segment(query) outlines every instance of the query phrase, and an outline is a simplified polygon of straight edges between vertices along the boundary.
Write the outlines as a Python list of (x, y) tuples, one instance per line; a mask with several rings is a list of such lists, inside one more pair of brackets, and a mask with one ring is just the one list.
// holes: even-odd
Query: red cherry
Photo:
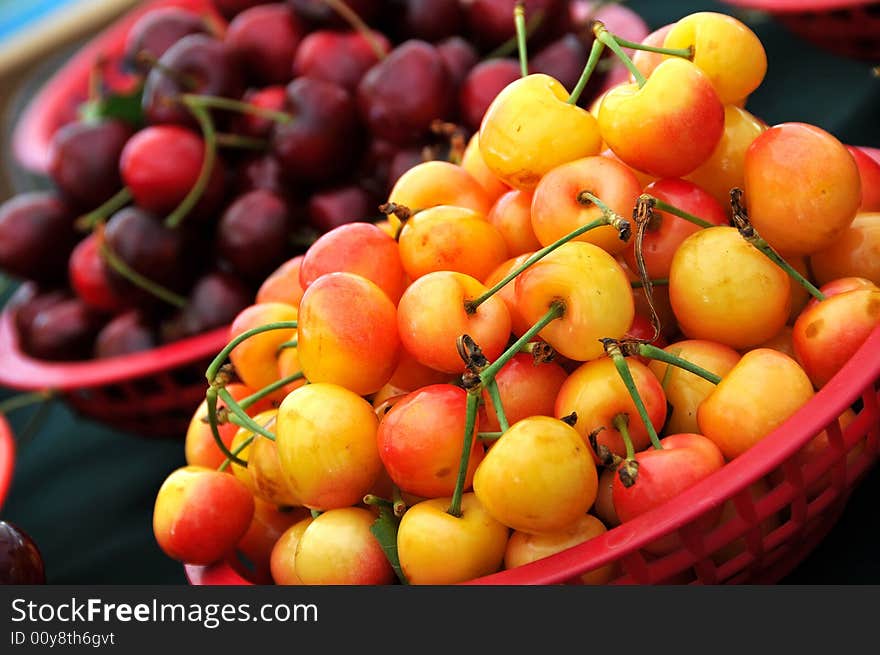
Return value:
[(295, 77), (304, 76), (335, 83), (354, 93), (360, 81), (366, 72), (379, 61), (374, 48), (377, 43), (384, 53), (390, 52), (391, 44), (384, 34), (372, 30), (372, 40), (358, 32), (343, 32), (331, 30), (317, 30), (307, 35), (302, 41), (293, 60), (292, 72)]
[(94, 357), (100, 359), (119, 356), (133, 353), (146, 351), (156, 347), (158, 340), (153, 328), (139, 311), (133, 310), (120, 314), (107, 323), (98, 334), (95, 340)]
[(124, 47), (124, 60), (133, 67), (145, 73), (149, 71), (149, 64), (138, 59), (143, 52), (155, 59), (159, 58), (174, 44), (187, 35), (210, 32), (206, 21), (197, 14), (180, 7), (168, 6), (152, 9), (144, 14), (133, 24), (126, 37)]
[[(243, 96), (242, 100), (256, 107), (280, 112), (284, 110), (286, 99), (286, 88), (282, 85), (273, 85), (258, 89), (249, 89)], [(273, 120), (248, 113), (241, 113), (232, 120), (231, 129), (233, 133), (256, 138), (267, 138), (275, 125)]]
[(521, 71), (519, 63), (512, 59), (489, 59), (479, 63), (470, 70), (461, 85), (459, 92), (459, 110), (464, 124), (472, 130), (479, 130), (484, 114), (494, 99), (508, 84), (521, 77)]
[(292, 10), (284, 3), (279, 2), (258, 5), (238, 13), (229, 25), (225, 37), (225, 42), (240, 62), (247, 76), (257, 84), (262, 85), (287, 83), (292, 78), (290, 65), (306, 32), (306, 28)]
[(88, 306), (98, 311), (114, 313), (125, 307), (125, 301), (115, 290), (110, 281), (111, 272), (100, 254), (98, 236), (93, 233), (78, 243), (71, 254), (69, 265), (69, 282), (76, 295)]
[(311, 225), (323, 233), (345, 224), (357, 221), (371, 220), (378, 214), (377, 209), (379, 203), (368, 191), (355, 184), (348, 184), (316, 192), (309, 199), (307, 209), (308, 220)]

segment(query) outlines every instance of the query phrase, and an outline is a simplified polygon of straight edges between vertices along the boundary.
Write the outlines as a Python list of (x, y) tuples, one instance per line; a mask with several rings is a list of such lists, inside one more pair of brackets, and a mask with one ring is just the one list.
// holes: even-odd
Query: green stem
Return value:
[(0, 402), (0, 415), (6, 415), (16, 410), (40, 403), (52, 397), (54, 393), (48, 390), (15, 395)]
[(658, 436), (649, 416), (643, 401), (639, 393), (625, 357), (622, 353), (618, 344), (612, 340), (604, 340), (607, 354), (612, 358), (613, 362), (633, 401), (649, 435), (652, 444), (658, 451), (662, 449)]
[(291, 114), (255, 105), (244, 101), (218, 96), (195, 94), (184, 94), (179, 97), (181, 102), (190, 108), (211, 108), (231, 111), (239, 113), (249, 114), (283, 124), (291, 122), (294, 118)]
[[(668, 278), (659, 278), (650, 280), (650, 284), (653, 286), (668, 286), (669, 282)], [(635, 289), (645, 287), (645, 283), (640, 280), (631, 282), (631, 287)]]
[[(234, 449), (229, 452), (237, 457), (244, 450), (253, 443), (256, 436), (255, 434), (251, 434), (240, 444)], [(227, 457), (224, 461), (218, 468), (218, 471), (223, 472), (233, 461)], [(239, 460), (240, 461), (246, 461), (244, 460)]]
[(498, 372), (505, 364), (519, 352), (523, 345), (528, 342), (550, 323), (564, 315), (565, 307), (562, 301), (554, 301), (550, 306), (546, 314), (514, 343), (495, 361), (483, 370), (480, 374), (481, 381), (484, 386), (488, 386), (489, 382), (493, 381)]
[(486, 385), (487, 390), (502, 432), (506, 432), (509, 428), (509, 424), (500, 395), (500, 391), (496, 380), (493, 377)]
[(466, 415), (463, 448), (457, 480), (451, 502), (447, 512), (457, 518), (461, 517), (461, 504), (472, 447), (479, 399), (479, 386), (475, 389), (468, 392), (466, 408)]
[(674, 215), (702, 228), (708, 228), (716, 226), (716, 225), (667, 203), (653, 196), (649, 196), (654, 200), (654, 204), (657, 210), (663, 211)]
[(223, 401), (228, 409), (234, 416), (238, 418), (238, 421), (233, 420), (232, 416), (229, 417), (230, 421), (254, 433), (259, 434), (275, 442), (275, 435), (252, 419), (240, 405), (235, 400), (226, 388), (221, 388), (216, 391), (219, 399)]
[(599, 62), (604, 51), (605, 46), (600, 40), (594, 40), (587, 62), (575, 87), (567, 100), (568, 104), (574, 105), (578, 102)]
[[(484, 59), (485, 60), (507, 57), (513, 53), (518, 47), (518, 36), (515, 35), (500, 45), (494, 50), (487, 54)], [(532, 14), (529, 18), (526, 25), (526, 38), (531, 37), (544, 20), (544, 11), (539, 9)]]
[(640, 88), (644, 86), (647, 80), (635, 65), (632, 60), (623, 50), (614, 37), (600, 21), (594, 21), (593, 30), (596, 39), (600, 41), (614, 53), (622, 62), (630, 72)]
[(222, 147), (263, 151), (268, 149), (269, 145), (266, 140), (239, 135), (226, 133), (217, 133), (215, 136), (216, 146)]
[(240, 459), (236, 454), (232, 453), (223, 441), (218, 429), (217, 418), (217, 410), (218, 390), (214, 387), (209, 387), (206, 393), (206, 402), (208, 421), (213, 438), (218, 448), (231, 462), (247, 467), (247, 461)]
[(649, 359), (657, 360), (682, 369), (692, 373), (702, 378), (715, 385), (719, 384), (723, 378), (695, 364), (655, 346), (648, 344), (640, 343), (638, 347), (638, 354)]
[(297, 329), (297, 321), (281, 321), (267, 324), (253, 328), (239, 335), (230, 341), (221, 351), (210, 364), (206, 372), (206, 377), (209, 384), (213, 384), (221, 367), (225, 364), (232, 350), (244, 341), (253, 336), (270, 331), (284, 329)]
[(392, 509), (394, 505), (392, 501), (381, 497), (374, 494), (367, 494), (362, 499), (364, 503), (371, 506), (384, 507)]
[(629, 416), (625, 413), (619, 413), (614, 416), (612, 420), (612, 424), (619, 432), (624, 442), (626, 450), (626, 459), (630, 460), (634, 459), (635, 455), (633, 444), (628, 428), (629, 422)]
[(177, 308), (184, 308), (188, 302), (186, 298), (154, 282), (131, 268), (104, 243), (101, 243), (99, 250), (101, 256), (111, 268), (131, 283), (154, 296)]
[(128, 204), (133, 197), (132, 192), (126, 187), (123, 188), (97, 208), (88, 213), (77, 218), (75, 222), (76, 229), (83, 231), (90, 231), (98, 224), (103, 222), (113, 214)]
[(392, 485), (393, 493), (393, 512), (395, 516), (399, 518), (403, 516), (407, 508), (404, 500), (403, 500), (400, 488), (396, 485)]
[(503, 434), (503, 432), (484, 432), (478, 433), (477, 437), (481, 440), (486, 440), (490, 441), (499, 439)]
[(294, 339), (283, 343), (278, 346), (278, 352), (286, 349), (293, 348), (298, 348), (298, 339)]
[(626, 241), (629, 237), (629, 222), (615, 215), (611, 216), (603, 214), (602, 218), (578, 228), (551, 244), (537, 251), (524, 262), (478, 298), (465, 302), (466, 313), (472, 314), (476, 312), (478, 307), (528, 268), (563, 245), (590, 230), (610, 224), (619, 230), (622, 240)]
[(165, 219), (165, 225), (170, 228), (176, 228), (195, 206), (202, 196), (210, 181), (216, 160), (216, 138), (214, 125), (208, 112), (204, 107), (192, 103), (187, 100), (190, 96), (184, 96), (184, 102), (197, 120), (203, 135), (204, 147), (204, 152), (202, 164), (198, 177), (195, 183), (181, 202)]
[(323, 512), (320, 510), (312, 509), (311, 508), (310, 513), (313, 519), (315, 519), (319, 517)]
[(612, 35), (616, 43), (623, 48), (627, 48), (672, 56), (676, 56), (690, 60), (693, 60), (694, 54), (694, 50), (693, 46), (679, 49), (653, 46), (627, 40), (615, 35)]
[(731, 202), (733, 213), (732, 220), (734, 225), (742, 236), (746, 240), (782, 269), (794, 280), (809, 292), (811, 296), (819, 301), (823, 301), (827, 298), (821, 291), (795, 269), (764, 239), (759, 234), (749, 220), (745, 207), (742, 202), (743, 190), (735, 187), (730, 192)]
[(525, 15), (525, 9), (522, 2), (518, 0), (514, 10), (514, 16), (521, 73), (522, 77), (526, 77), (528, 74), (527, 37)]
[(289, 384), (304, 378), (304, 373), (299, 372), (285, 377), (270, 384), (258, 391), (246, 397), (239, 402), (240, 408), (247, 409), (260, 400)]

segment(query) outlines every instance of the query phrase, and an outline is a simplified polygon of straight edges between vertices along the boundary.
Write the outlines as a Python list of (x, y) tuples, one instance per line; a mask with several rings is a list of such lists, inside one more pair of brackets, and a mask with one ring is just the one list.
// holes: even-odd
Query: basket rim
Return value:
[[(878, 325), (854, 355), (811, 400), (787, 420), (743, 454), (727, 463), (719, 470), (654, 509), (587, 541), (537, 561), (461, 583), (465, 585), (497, 585), (558, 584), (571, 577), (571, 571), (578, 569), (589, 570), (603, 566), (624, 555), (643, 547), (688, 523), (710, 509), (718, 507), (779, 466), (841, 415), (865, 390), (880, 380), (880, 325)], [(183, 564), (187, 579), (194, 585), (252, 585), (225, 561), (205, 566)]]
[(188, 364), (216, 356), (228, 343), (230, 326), (224, 326), (199, 335), (167, 344), (145, 351), (105, 359), (68, 362), (56, 362), (41, 360), (29, 356), (22, 351), (14, 321), (16, 304), (34, 292), (35, 287), (28, 282), (20, 286), (0, 315), (0, 385), (21, 390), (36, 390), (51, 389), (63, 392), (97, 387), (157, 374)]
[(3, 506), (9, 491), (13, 479), (15, 466), (16, 446), (13, 433), (10, 425), (4, 416), (0, 413), (0, 509)]
[(773, 13), (793, 14), (811, 12), (820, 12), (854, 8), (876, 3), (878, 0), (721, 0), (727, 4), (743, 8), (761, 10)]
[(86, 96), (88, 88), (90, 71), (97, 56), (120, 56), (128, 33), (135, 22), (144, 14), (155, 9), (167, 7), (176, 7), (211, 16), (212, 20), (226, 22), (219, 14), (212, 0), (147, 0), (130, 9), (91, 39), (45, 82), (37, 93), (26, 106), (16, 122), (11, 137), (11, 149), (18, 163), (30, 172), (44, 174), (48, 173), (48, 159), (50, 142), (53, 134), (61, 124), (66, 100), (78, 94)]

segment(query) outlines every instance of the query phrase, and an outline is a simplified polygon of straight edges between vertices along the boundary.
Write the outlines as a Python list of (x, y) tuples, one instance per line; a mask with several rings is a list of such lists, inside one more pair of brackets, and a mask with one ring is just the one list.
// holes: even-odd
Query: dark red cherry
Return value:
[[(229, 51), (224, 42), (205, 34), (191, 34), (177, 41), (159, 59), (159, 66), (154, 66), (147, 76), (143, 91), (142, 103), (147, 121), (152, 124), (178, 124), (196, 127), (197, 123), (189, 109), (179, 102), (179, 96), (184, 93), (240, 98), (245, 88), (244, 79), (238, 61)], [(213, 115), (218, 118), (224, 113), (214, 111)]]
[(119, 173), (118, 161), (123, 148), (133, 132), (132, 128), (120, 121), (105, 120), (95, 123), (78, 121), (64, 125), (55, 132), (50, 142), (48, 158), (48, 171), (54, 183), (74, 204), (87, 210), (96, 208), (120, 190), (122, 183)]
[(32, 191), (13, 196), (0, 206), (0, 270), (14, 277), (49, 284), (66, 279), (68, 258), (78, 238), (73, 227), (75, 214), (62, 197), (54, 191)]
[(431, 42), (435, 42), (462, 32), (464, 25), (464, 12), (460, 0), (403, 0), (398, 19), (400, 33), (406, 38), (420, 39)]
[(426, 152), (425, 148), (410, 147), (398, 150), (392, 158), (390, 163), (388, 175), (388, 187), (387, 191), (389, 192), (396, 182), (404, 173), (418, 164), (426, 161)]
[(73, 298), (44, 308), (35, 315), (27, 331), (22, 334), (22, 345), (26, 352), (37, 359), (57, 361), (70, 361), (87, 359), (92, 356), (94, 341), (105, 321), (105, 315), (95, 311), (78, 298)]
[(385, 59), (374, 66), (365, 74), (358, 87), (357, 96), (360, 113), (373, 135), (400, 145), (411, 145), (420, 142), (430, 134), (430, 125), (436, 119), (448, 119), (454, 107), (454, 90), (452, 78), (442, 57), (432, 44), (418, 40), (409, 40), (397, 46)]
[[(349, 27), (349, 21), (334, 8), (330, 3), (323, 0), (288, 0), (296, 13), (303, 18), (314, 23), (319, 26), (336, 28)], [(365, 23), (370, 24), (378, 17), (384, 5), (388, 4), (388, 0), (343, 0), (346, 6), (359, 16)]]
[(285, 195), (286, 184), (284, 183), (280, 165), (275, 157), (271, 154), (253, 153), (239, 160), (236, 164), (232, 177), (235, 182), (234, 195), (241, 195), (257, 189), (263, 189), (279, 195)]
[(521, 77), (521, 70), (518, 60), (505, 58), (483, 60), (471, 69), (459, 88), (459, 112), (464, 125), (474, 131), (479, 129), (483, 116), (493, 100), (508, 84)]
[(158, 338), (155, 329), (140, 311), (131, 310), (116, 316), (105, 325), (96, 336), (94, 348), (94, 357), (98, 359), (121, 356), (129, 354), (151, 350), (158, 345)]
[(118, 312), (126, 306), (125, 299), (115, 290), (111, 280), (111, 270), (101, 256), (97, 233), (92, 233), (78, 243), (71, 254), (69, 262), (69, 284), (79, 298), (87, 305), (97, 311), (112, 313)]
[(361, 147), (361, 130), (352, 96), (342, 87), (330, 82), (301, 76), (287, 86), (288, 111), (295, 119), (288, 123), (276, 123), (273, 131), (271, 151), (280, 164), (286, 180), (292, 184), (302, 186), (324, 183), (340, 177), (353, 168)]
[(254, 190), (234, 199), (224, 212), (217, 227), (216, 246), (218, 255), (236, 274), (254, 283), (259, 283), (289, 256), (290, 248), (288, 244), (292, 226), (290, 213), (286, 200), (267, 190)]
[(0, 585), (42, 585), (46, 583), (46, 576), (44, 563), (40, 552), (34, 540), (20, 527), (7, 521), (0, 521)]
[[(286, 99), (286, 90), (284, 85), (272, 85), (261, 88), (250, 88), (243, 96), (242, 100), (261, 109), (280, 111), (284, 110)], [(265, 138), (269, 136), (274, 125), (274, 120), (249, 113), (242, 113), (231, 119), (230, 131), (236, 134), (257, 138)]]
[[(582, 40), (572, 33), (568, 33), (550, 43), (529, 58), (529, 73), (544, 73), (558, 80), (569, 91), (573, 90), (579, 79), (589, 55), (589, 51)], [(601, 82), (602, 74), (594, 74), (591, 78), (596, 89)]]
[(479, 54), (476, 48), (468, 41), (460, 36), (453, 36), (437, 43), (436, 47), (448, 70), (452, 79), (453, 87), (458, 88), (469, 72), (479, 61)]
[(212, 32), (206, 20), (197, 14), (179, 7), (168, 6), (150, 10), (141, 16), (132, 26), (126, 38), (124, 48), (124, 61), (133, 68), (145, 73), (149, 71), (149, 63), (141, 58), (142, 53), (146, 54), (148, 59), (158, 59), (174, 44), (186, 35)]
[[(472, 0), (465, 4), (467, 15), (467, 23), (474, 42), (483, 51), (494, 49), (515, 37), (516, 31), (514, 19), (514, 10), (518, 0)], [(524, 0), (526, 24), (537, 25), (530, 34), (529, 46), (539, 46), (556, 37), (568, 29), (568, 18), (565, 0)]]
[(20, 300), (11, 301), (8, 307), (14, 311), (14, 323), (16, 331), (20, 336), (29, 332), (35, 316), (44, 309), (74, 297), (67, 288), (56, 288), (44, 289), (34, 288), (28, 296)]
[(239, 60), (247, 79), (256, 85), (285, 84), (291, 80), (291, 63), (306, 32), (306, 27), (287, 4), (279, 2), (260, 5), (246, 9), (236, 15), (229, 25), (225, 35), (225, 42)]
[(372, 39), (359, 32), (322, 29), (311, 32), (302, 41), (293, 61), (292, 74), (297, 77), (304, 76), (333, 82), (353, 92), (366, 72), (379, 61), (376, 51), (377, 46), (386, 55), (391, 49), (391, 44), (383, 34), (377, 31), (371, 31)]
[(310, 197), (307, 207), (308, 222), (321, 233), (327, 232), (341, 225), (358, 221), (378, 220), (378, 200), (366, 190), (355, 184), (345, 184), (316, 192)]
[(254, 302), (254, 291), (246, 285), (234, 274), (222, 271), (211, 271), (198, 279), (190, 292), (186, 306), (161, 327), (161, 337), (164, 342), (174, 341), (199, 334), (230, 324), (241, 311)]

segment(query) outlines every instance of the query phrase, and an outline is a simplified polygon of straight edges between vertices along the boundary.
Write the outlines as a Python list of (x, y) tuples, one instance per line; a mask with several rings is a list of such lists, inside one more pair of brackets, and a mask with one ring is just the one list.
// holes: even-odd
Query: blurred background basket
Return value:
[(12, 430), (8, 422), (4, 416), (0, 413), (0, 510), (2, 508), (12, 482), (14, 470), (16, 448)]
[(875, 0), (722, 0), (727, 4), (738, 8), (762, 11), (771, 15), (795, 34), (828, 51), (841, 56), (880, 63), (880, 3)]
[(193, 413), (204, 398), (206, 387), (205, 372), (210, 362), (228, 341), (228, 326), (147, 351), (117, 357), (79, 362), (52, 362), (33, 359), (21, 349), (15, 323), (16, 306), (28, 299), (33, 292), (32, 285), (22, 285), (0, 315), (0, 385), (23, 391), (55, 391), (79, 414), (117, 429), (144, 436), (183, 438)]
[[(473, 580), (470, 584), (577, 584), (581, 575), (610, 564), (617, 568), (612, 584), (775, 584), (796, 568), (824, 538), (840, 516), (852, 491), (877, 460), (880, 426), (880, 330), (878, 326), (856, 354), (806, 406), (744, 454), (665, 504), (582, 544), (533, 563)], [(249, 585), (244, 569), (233, 562), (222, 562), (209, 566), (184, 566), (191, 585)], [(804, 466), (796, 454), (825, 429), (829, 447)], [(647, 550), (653, 542), (676, 533), (680, 538), (680, 547), (667, 555), (658, 558)], [(699, 527), (701, 518), (723, 506), (726, 510), (716, 528), (706, 533)], [(857, 416), (842, 430), (837, 418), (850, 407)]]

